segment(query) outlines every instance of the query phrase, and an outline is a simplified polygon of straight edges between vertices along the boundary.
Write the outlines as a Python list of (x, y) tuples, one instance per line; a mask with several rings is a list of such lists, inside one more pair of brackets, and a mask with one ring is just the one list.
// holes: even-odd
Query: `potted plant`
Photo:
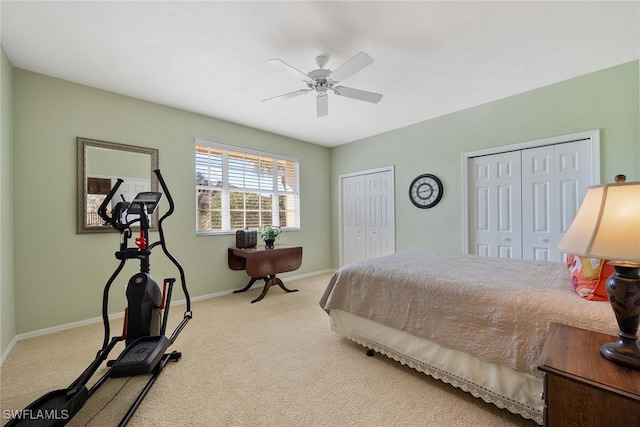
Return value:
[(274, 247), (274, 242), (282, 232), (281, 228), (277, 226), (269, 225), (263, 225), (258, 228), (261, 238), (265, 241), (265, 248), (269, 249)]

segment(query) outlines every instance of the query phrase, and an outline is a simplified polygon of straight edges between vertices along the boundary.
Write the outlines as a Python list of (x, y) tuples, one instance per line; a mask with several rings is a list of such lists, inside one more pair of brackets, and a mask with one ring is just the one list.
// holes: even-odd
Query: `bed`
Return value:
[(543, 424), (542, 373), (537, 368), (537, 363), (550, 323), (560, 323), (615, 335), (618, 329), (614, 314), (608, 302), (584, 300), (574, 290), (570, 275), (564, 263), (492, 258), (432, 251), (402, 253), (358, 262), (342, 267), (332, 277), (320, 301), (320, 306), (329, 313), (331, 330), (366, 347), (461, 389), (485, 401)]

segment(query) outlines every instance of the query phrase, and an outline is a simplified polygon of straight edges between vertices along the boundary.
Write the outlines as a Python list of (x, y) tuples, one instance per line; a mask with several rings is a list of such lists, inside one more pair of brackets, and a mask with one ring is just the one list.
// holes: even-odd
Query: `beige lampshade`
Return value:
[(576, 216), (565, 234), (555, 247), (558, 251), (578, 255), (611, 260), (640, 262), (640, 182), (629, 182), (590, 187), (587, 192)]

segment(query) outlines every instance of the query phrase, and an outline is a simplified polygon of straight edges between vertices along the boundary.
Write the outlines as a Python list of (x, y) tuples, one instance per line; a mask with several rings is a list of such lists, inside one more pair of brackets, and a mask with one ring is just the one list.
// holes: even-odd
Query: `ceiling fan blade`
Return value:
[(277, 58), (273, 58), (275, 59), (270, 59), (266, 61), (268, 63), (289, 73), (295, 76), (295, 77), (303, 79), (303, 81), (307, 82), (312, 80), (308, 75)]
[(300, 90), (288, 93), (274, 97), (262, 100), (262, 102), (271, 102), (278, 101), (291, 98), (308, 93), (311, 89), (302, 89)]
[(374, 62), (373, 58), (372, 58), (367, 54), (363, 52), (360, 52), (345, 63), (332, 72), (329, 77), (332, 81), (337, 82), (341, 81), (345, 79)]
[(328, 97), (326, 93), (327, 92), (323, 92), (318, 94), (316, 100), (317, 113), (317, 117), (324, 117), (328, 115)]
[(360, 90), (342, 86), (338, 86), (334, 88), (334, 93), (337, 95), (351, 98), (373, 103), (378, 103), (382, 99), (383, 95), (381, 94)]

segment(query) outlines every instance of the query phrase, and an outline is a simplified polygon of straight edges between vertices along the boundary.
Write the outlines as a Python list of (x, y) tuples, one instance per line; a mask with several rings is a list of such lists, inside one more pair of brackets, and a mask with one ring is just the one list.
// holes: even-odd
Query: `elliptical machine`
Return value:
[[(103, 291), (102, 314), (104, 329), (103, 343), (94, 360), (77, 379), (66, 388), (49, 392), (15, 415), (6, 426), (63, 426), (73, 418), (88, 400), (109, 378), (124, 377), (152, 374), (147, 383), (118, 425), (125, 427), (169, 361), (178, 361), (182, 354), (176, 351), (166, 352), (192, 317), (189, 294), (186, 285), (184, 270), (168, 250), (164, 238), (163, 221), (174, 212), (174, 202), (159, 169), (154, 171), (169, 204), (169, 210), (158, 220), (159, 241), (149, 244), (150, 216), (156, 209), (162, 197), (160, 192), (140, 192), (131, 203), (124, 200), (117, 203), (109, 216), (106, 210), (123, 181), (118, 180), (98, 209), (98, 213), (105, 222), (121, 233), (120, 248), (114, 255), (121, 262), (107, 282)], [(183, 318), (169, 338), (165, 335), (173, 287), (176, 278), (165, 278), (162, 292), (150, 273), (149, 259), (153, 248), (159, 246), (179, 271), (181, 285), (187, 303)], [(126, 290), (127, 302), (122, 336), (111, 337), (108, 315), (108, 299), (111, 286), (129, 259), (139, 259), (141, 272), (135, 274), (129, 279)], [(125, 341), (125, 348), (117, 358), (106, 363), (111, 368), (88, 389), (87, 383), (106, 359), (111, 350), (121, 341)], [(139, 223), (139, 236), (134, 240), (136, 247), (128, 247), (128, 241), (134, 235), (131, 227)]]

